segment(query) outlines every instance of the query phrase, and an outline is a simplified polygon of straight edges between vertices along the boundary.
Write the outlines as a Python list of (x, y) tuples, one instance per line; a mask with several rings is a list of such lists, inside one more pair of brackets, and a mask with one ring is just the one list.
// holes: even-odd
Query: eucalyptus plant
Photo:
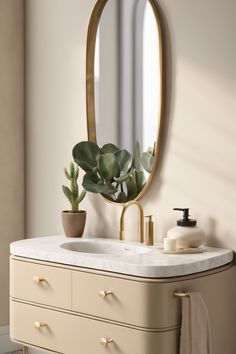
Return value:
[(84, 189), (80, 194), (79, 191), (78, 182), (77, 182), (79, 175), (79, 167), (71, 161), (69, 168), (65, 168), (64, 171), (66, 177), (70, 182), (70, 188), (64, 185), (62, 187), (64, 194), (70, 203), (71, 205), (71, 211), (74, 212), (78, 212), (79, 210), (79, 205), (82, 201), (84, 198), (86, 194), (86, 190)]
[(141, 154), (140, 153), (139, 143), (136, 147), (136, 153), (134, 157), (125, 149), (120, 149), (115, 145), (110, 143), (105, 145), (101, 148), (94, 142), (90, 141), (83, 141), (74, 146), (72, 153), (75, 163), (82, 168), (85, 172), (82, 185), (87, 192), (100, 193), (108, 199), (119, 203), (126, 202), (135, 198), (143, 189), (146, 183), (146, 178), (143, 169), (149, 172), (153, 161), (153, 157), (149, 152)]

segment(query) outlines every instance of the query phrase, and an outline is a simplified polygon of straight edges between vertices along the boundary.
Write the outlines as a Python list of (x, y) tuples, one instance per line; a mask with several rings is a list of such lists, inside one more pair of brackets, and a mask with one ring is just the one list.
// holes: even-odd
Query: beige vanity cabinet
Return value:
[(142, 278), (75, 267), (11, 256), (10, 290), (10, 332), (12, 340), (19, 342), (27, 346), (33, 346), (64, 354), (178, 354), (181, 318), (181, 300), (172, 295), (177, 291), (201, 291), (205, 300), (211, 317), (214, 354), (235, 354), (236, 342), (233, 332), (236, 325), (235, 321), (236, 305), (235, 297), (236, 293), (231, 286), (236, 274), (235, 268), (232, 264), (218, 268), (214, 270), (189, 276), (161, 279)]

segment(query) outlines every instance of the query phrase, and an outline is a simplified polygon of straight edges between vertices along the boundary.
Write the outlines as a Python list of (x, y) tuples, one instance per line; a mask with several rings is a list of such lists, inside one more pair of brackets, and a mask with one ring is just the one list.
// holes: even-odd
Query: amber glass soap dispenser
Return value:
[(189, 208), (175, 208), (172, 210), (178, 210), (183, 212), (183, 218), (178, 220), (177, 221), (177, 226), (173, 228), (170, 229), (167, 233), (167, 238), (176, 239), (176, 245), (177, 249), (182, 248), (186, 249), (187, 248), (196, 248), (202, 245), (205, 239), (205, 234), (203, 230), (199, 227), (195, 225), (197, 225), (197, 221), (194, 219), (189, 219)]

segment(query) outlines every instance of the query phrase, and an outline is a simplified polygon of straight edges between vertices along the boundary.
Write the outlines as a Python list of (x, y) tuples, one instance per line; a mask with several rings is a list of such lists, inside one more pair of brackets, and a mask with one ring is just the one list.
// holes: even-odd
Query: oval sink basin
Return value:
[(124, 253), (131, 254), (129, 253), (141, 254), (146, 253), (150, 251), (151, 250), (146, 247), (133, 245), (129, 245), (112, 242), (90, 241), (74, 241), (76, 242), (71, 242), (62, 244), (61, 247), (67, 250), (75, 252), (89, 253), (98, 254), (126, 254)]

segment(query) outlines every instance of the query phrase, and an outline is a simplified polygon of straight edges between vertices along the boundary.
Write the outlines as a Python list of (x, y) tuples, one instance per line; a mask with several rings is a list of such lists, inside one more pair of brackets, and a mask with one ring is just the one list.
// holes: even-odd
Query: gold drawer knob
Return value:
[(43, 322), (36, 321), (35, 323), (34, 321), (34, 328), (40, 329), (40, 328), (48, 326), (47, 325), (47, 324)]
[(99, 294), (100, 296), (105, 298), (106, 297), (113, 294), (113, 292), (109, 290), (103, 290), (99, 292)]
[(104, 337), (100, 339), (100, 344), (104, 345), (105, 346), (113, 342), (113, 339), (109, 338), (106, 338)]
[(173, 297), (181, 298), (185, 297), (189, 297), (189, 294), (186, 292), (178, 291), (173, 294), (175, 296)]
[(44, 281), (46, 281), (46, 279), (42, 277), (36, 276), (33, 278), (33, 282), (38, 284)]

